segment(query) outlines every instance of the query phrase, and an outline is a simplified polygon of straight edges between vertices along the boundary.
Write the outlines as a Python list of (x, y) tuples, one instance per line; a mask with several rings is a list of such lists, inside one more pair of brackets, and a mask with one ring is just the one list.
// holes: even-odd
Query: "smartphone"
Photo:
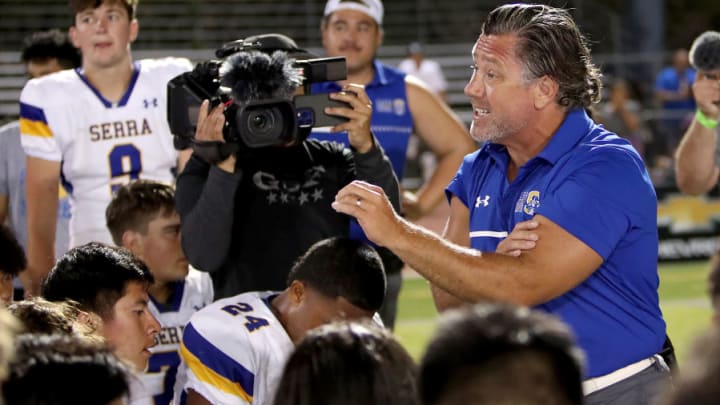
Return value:
[(296, 110), (299, 127), (331, 127), (348, 121), (348, 118), (340, 116), (329, 115), (324, 112), (325, 107), (342, 107), (351, 108), (351, 105), (346, 102), (330, 99), (328, 93), (319, 93), (317, 94), (303, 95), (295, 96), (293, 102)]

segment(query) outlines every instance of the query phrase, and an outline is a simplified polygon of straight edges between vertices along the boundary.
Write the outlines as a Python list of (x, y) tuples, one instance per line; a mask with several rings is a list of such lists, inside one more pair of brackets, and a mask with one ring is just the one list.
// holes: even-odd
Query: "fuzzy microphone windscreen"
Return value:
[(689, 53), (689, 58), (692, 65), (695, 69), (706, 71), (720, 69), (720, 33), (716, 31), (706, 31), (696, 38), (693, 43)]
[(303, 82), (302, 70), (293, 66), (293, 60), (287, 57), (287, 53), (282, 51), (275, 51), (271, 55), (258, 51), (248, 51), (246, 52), (238, 52), (227, 58), (220, 67), (221, 84), (231, 89), (233, 98), (236, 104), (243, 105), (249, 102), (266, 99), (291, 99), (295, 91)]

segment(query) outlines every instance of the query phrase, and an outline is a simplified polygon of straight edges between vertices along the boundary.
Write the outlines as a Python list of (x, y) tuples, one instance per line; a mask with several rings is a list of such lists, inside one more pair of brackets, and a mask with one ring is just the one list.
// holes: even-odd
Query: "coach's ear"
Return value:
[(302, 282), (297, 280), (293, 280), (288, 288), (289, 293), (290, 301), (292, 305), (296, 306), (300, 304), (304, 301), (306, 292), (305, 291), (305, 287)]
[(549, 76), (546, 75), (539, 78), (533, 83), (534, 87), (533, 97), (535, 108), (540, 110), (551, 104), (554, 104), (559, 91), (559, 84)]

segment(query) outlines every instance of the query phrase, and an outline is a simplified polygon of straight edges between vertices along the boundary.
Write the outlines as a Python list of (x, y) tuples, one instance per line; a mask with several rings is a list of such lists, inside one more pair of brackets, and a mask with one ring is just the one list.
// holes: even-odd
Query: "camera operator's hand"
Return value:
[[(195, 136), (195, 141), (199, 143), (206, 142), (225, 142), (223, 135), (223, 129), (225, 124), (224, 105), (220, 104), (214, 108), (208, 114), (209, 104), (209, 100), (204, 100), (200, 106)], [(221, 169), (228, 172), (233, 173), (235, 169), (236, 158), (235, 154), (230, 154), (228, 158), (218, 162), (217, 166)]]
[(347, 131), (350, 145), (359, 153), (367, 153), (374, 145), (373, 137), (370, 130), (370, 122), (372, 111), (372, 103), (365, 91), (363, 86), (356, 84), (349, 84), (344, 86), (341, 92), (337, 93), (331, 93), (330, 98), (337, 100), (343, 101), (350, 104), (353, 108), (335, 107), (326, 107), (325, 112), (330, 115), (334, 115), (346, 117), (350, 121), (334, 126), (330, 132), (338, 132)]

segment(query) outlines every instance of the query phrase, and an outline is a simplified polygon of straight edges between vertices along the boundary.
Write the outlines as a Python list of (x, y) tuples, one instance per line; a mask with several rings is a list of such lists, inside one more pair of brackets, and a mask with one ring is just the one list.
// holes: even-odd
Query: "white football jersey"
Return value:
[(126, 93), (118, 103), (111, 103), (88, 81), (81, 69), (66, 70), (28, 81), (21, 94), (20, 123), (23, 148), (28, 156), (46, 160), (62, 162), (61, 176), (70, 196), (72, 215), (70, 226), (70, 246), (74, 247), (92, 241), (98, 241), (112, 244), (112, 239), (105, 225), (105, 210), (111, 199), (114, 188), (132, 179), (143, 178), (168, 183), (174, 182), (172, 170), (176, 165), (177, 157), (166, 116), (167, 104), (167, 84), (170, 79), (193, 68), (189, 60), (176, 58), (135, 61), (135, 69)]
[(145, 388), (153, 398), (155, 404), (170, 404), (173, 397), (173, 391), (180, 362), (179, 350), (184, 328), (194, 313), (212, 303), (214, 294), (212, 281), (208, 273), (199, 271), (191, 268), (185, 280), (176, 284), (176, 288), (171, 303), (164, 305), (151, 298), (148, 308), (160, 323), (161, 329), (155, 339), (156, 345), (151, 349), (152, 353), (146, 372), (139, 375)]
[(153, 400), (153, 398), (145, 386), (141, 378), (141, 374), (134, 372), (127, 376), (129, 391), (125, 401), (128, 405), (156, 405)]
[[(266, 404), (271, 402), (288, 358), (294, 349), (294, 344), (279, 321), (272, 312), (269, 302), (278, 292), (249, 292), (217, 301), (193, 315), (183, 334), (181, 353), (186, 375), (185, 390), (193, 389), (213, 404)], [(182, 398), (182, 393), (176, 392), (176, 399)]]

